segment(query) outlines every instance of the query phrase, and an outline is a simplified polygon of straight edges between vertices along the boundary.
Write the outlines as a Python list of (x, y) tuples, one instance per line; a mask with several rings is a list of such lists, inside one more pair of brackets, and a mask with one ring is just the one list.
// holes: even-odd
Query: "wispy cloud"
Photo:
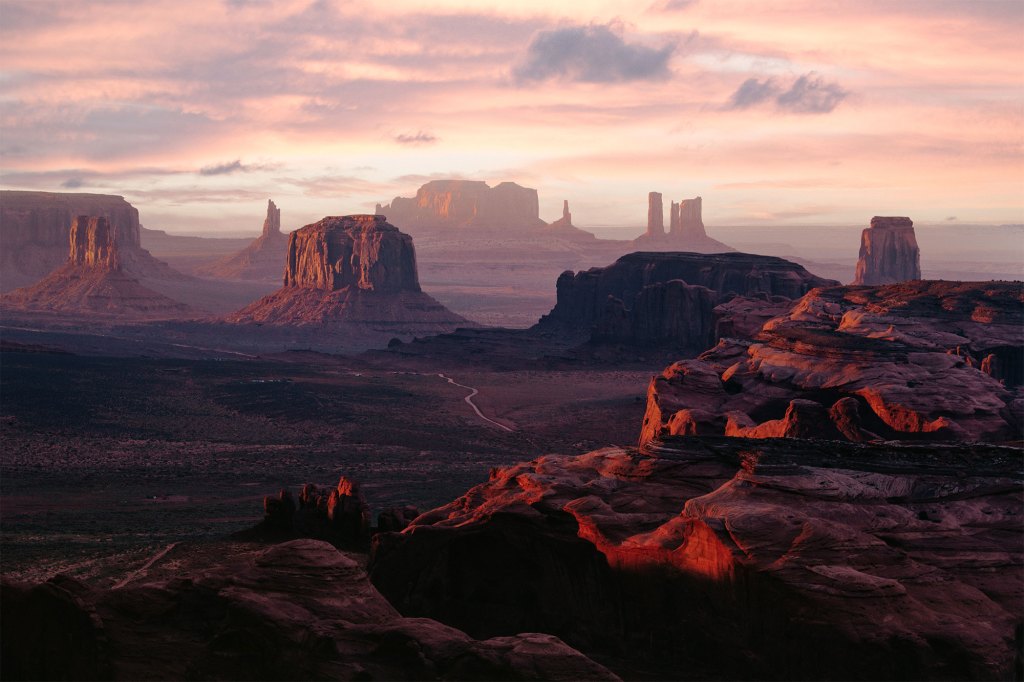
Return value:
[(778, 79), (769, 77), (762, 80), (755, 78), (747, 78), (732, 95), (726, 105), (726, 109), (746, 109), (772, 100), (778, 109), (798, 113), (830, 113), (850, 94), (836, 83), (826, 81), (814, 73), (810, 72), (795, 79), (788, 88), (780, 84)]
[(205, 166), (199, 169), (198, 173), (203, 176), (227, 175), (237, 173), (248, 173), (256, 171), (272, 170), (278, 167), (276, 164), (243, 164), (239, 158), (233, 161)]
[(597, 83), (604, 83), (667, 79), (670, 74), (668, 63), (675, 48), (675, 44), (653, 47), (637, 42), (627, 42), (619, 31), (613, 30), (613, 25), (576, 26), (544, 31), (537, 34), (529, 45), (525, 59), (513, 69), (513, 74), (519, 82), (542, 81), (552, 79)]
[(427, 132), (420, 131), (413, 134), (405, 133), (394, 136), (394, 140), (400, 144), (405, 145), (420, 145), (431, 144), (438, 141), (437, 136)]

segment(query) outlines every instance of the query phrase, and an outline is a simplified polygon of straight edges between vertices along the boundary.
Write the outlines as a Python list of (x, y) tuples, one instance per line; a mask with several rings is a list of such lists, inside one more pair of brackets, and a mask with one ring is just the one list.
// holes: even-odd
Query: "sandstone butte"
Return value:
[(169, 319), (195, 316), (196, 312), (187, 306), (143, 286), (136, 277), (124, 270), (124, 254), (118, 241), (122, 233), (115, 230), (107, 218), (100, 216), (77, 216), (71, 221), (68, 237), (70, 248), (64, 264), (37, 283), (2, 295), (0, 302), (4, 308), (27, 311), (46, 311), (70, 314), (98, 314), (120, 318), (143, 319)]
[(731, 247), (708, 236), (702, 218), (702, 198), (683, 199), (678, 202), (670, 202), (670, 230), (666, 234), (664, 226), (664, 211), (662, 193), (650, 192), (648, 196), (648, 211), (647, 228), (644, 234), (633, 241), (634, 245), (639, 249), (650, 251), (681, 251), (712, 254), (733, 251)]
[[(788, 308), (786, 304), (816, 287), (833, 285), (838, 283), (817, 277), (799, 265), (776, 257), (737, 253), (710, 255), (668, 252), (639, 252), (624, 256), (609, 266), (577, 272), (566, 271), (557, 279), (557, 304), (534, 328), (539, 331), (552, 331), (592, 341), (625, 343), (636, 346), (673, 345), (685, 351), (698, 352), (711, 348), (723, 329), (733, 335), (765, 319), (764, 310), (778, 311)], [(751, 310), (744, 315), (742, 301), (746, 301)]]
[(677, 362), (651, 381), (641, 442), (645, 443), (667, 435), (724, 435), (756, 438), (793, 437), (854, 440), (909, 439), (997, 442), (1020, 439), (1024, 422), (1024, 284), (1001, 282), (956, 283), (919, 280), (880, 287), (845, 286), (817, 289), (802, 297), (789, 311), (766, 322), (752, 340), (727, 338), (696, 359)]
[(146, 576), (117, 589), (95, 589), (62, 575), (35, 587), (5, 582), (3, 588), (2, 674), (4, 679), (92, 679), (383, 680), (418, 679), (617, 680), (616, 676), (551, 635), (532, 633), (478, 640), (431, 619), (403, 617), (368, 581), (358, 561), (325, 542), (304, 538), (265, 548), (221, 549), (215, 559), (187, 561), (165, 575)]
[(0, 291), (9, 291), (38, 281), (63, 264), (67, 257), (69, 231), (73, 220), (80, 215), (105, 217), (114, 231), (123, 271), (144, 279), (179, 280), (185, 277), (154, 257), (140, 245), (139, 211), (120, 196), (77, 193), (58, 193), (4, 190), (0, 192), (0, 263)]
[(442, 333), (468, 324), (466, 320), (450, 311), (420, 289), (412, 238), (387, 222), (383, 215), (352, 215), (343, 217), (328, 217), (291, 233), (285, 257), (284, 284), (279, 290), (228, 316), (227, 321), (234, 323), (256, 323), (283, 326), (326, 326), (357, 323), (420, 333)]
[(422, 185), (413, 198), (395, 197), (390, 204), (377, 207), (377, 214), (386, 214), (392, 222), (407, 230), (434, 229), (466, 229), (531, 230), (545, 227), (545, 223), (539, 217), (539, 202), (537, 190), (523, 187), (513, 182), (503, 182), (492, 188), (485, 181), (459, 180), (435, 180)]
[(871, 218), (870, 227), (863, 230), (858, 261), (856, 267), (854, 284), (873, 285), (888, 284), (921, 279), (920, 254), (914, 231), (913, 223), (909, 217), (876, 217)]
[(196, 269), (197, 274), (230, 279), (253, 280), (275, 280), (281, 277), (283, 260), (287, 251), (289, 238), (281, 232), (281, 211), (272, 200), (268, 200), (267, 212), (261, 235), (243, 250)]

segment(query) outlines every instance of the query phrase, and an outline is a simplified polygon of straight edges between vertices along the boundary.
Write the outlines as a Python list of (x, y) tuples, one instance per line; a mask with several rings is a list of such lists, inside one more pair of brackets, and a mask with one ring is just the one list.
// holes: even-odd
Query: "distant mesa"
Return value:
[(412, 198), (395, 197), (388, 205), (376, 205), (375, 214), (387, 216), (388, 220), (406, 230), (413, 232), (445, 232), (458, 231), (466, 235), (481, 233), (510, 235), (529, 234), (591, 239), (593, 235), (572, 225), (566, 201), (562, 218), (549, 225), (539, 217), (538, 190), (521, 186), (513, 182), (503, 182), (493, 187), (480, 180), (433, 180), (423, 185)]
[(188, 278), (154, 257), (140, 245), (139, 211), (120, 196), (76, 193), (60, 193), (0, 190), (0, 260), (0, 291), (7, 291), (39, 281), (67, 261), (70, 226), (78, 215), (105, 217), (115, 234), (123, 270), (142, 279), (183, 280)]
[[(738, 297), (758, 300), (755, 309), (798, 298), (815, 287), (835, 285), (839, 282), (817, 277), (798, 264), (776, 257), (737, 253), (711, 255), (680, 252), (638, 252), (621, 257), (611, 265), (579, 272), (566, 271), (557, 280), (557, 302), (551, 312), (540, 320), (536, 328), (578, 337), (582, 340), (619, 342), (637, 346), (671, 344), (683, 349), (699, 352), (710, 347), (718, 337), (717, 306)], [(740, 314), (731, 310), (729, 318), (738, 318)]]
[(122, 252), (118, 240), (126, 233), (117, 231), (105, 216), (77, 216), (71, 221), (68, 238), (70, 247), (65, 264), (34, 285), (16, 290), (2, 296), (0, 300), (5, 308), (29, 311), (48, 311), (72, 314), (80, 313), (99, 314), (136, 319), (163, 319), (193, 316), (195, 312), (187, 306), (151, 290), (142, 285), (137, 278), (125, 271)]
[(663, 195), (658, 192), (650, 192), (648, 196), (648, 211), (647, 228), (644, 234), (633, 241), (634, 245), (639, 249), (651, 251), (685, 251), (701, 253), (719, 253), (734, 251), (731, 247), (708, 236), (702, 218), (702, 198), (684, 199), (679, 202), (670, 202), (669, 232), (665, 231)]
[(863, 230), (859, 255), (853, 285), (881, 285), (921, 279), (920, 252), (916, 239), (912, 220), (907, 217), (882, 217), (876, 216), (871, 219), (870, 227)]
[(441, 333), (469, 324), (465, 319), (450, 311), (420, 289), (412, 238), (378, 215), (352, 215), (341, 217), (327, 217), (290, 234), (285, 257), (284, 284), (282, 288), (229, 316), (227, 320), (234, 323), (256, 323), (283, 326), (327, 326), (353, 323), (377, 326), (379, 330), (394, 329), (396, 334), (410, 330), (419, 333)]
[(281, 232), (281, 211), (272, 200), (268, 200), (267, 212), (261, 235), (245, 249), (195, 269), (196, 274), (228, 279), (251, 280), (279, 280), (282, 272), (281, 264), (288, 247), (288, 236)]

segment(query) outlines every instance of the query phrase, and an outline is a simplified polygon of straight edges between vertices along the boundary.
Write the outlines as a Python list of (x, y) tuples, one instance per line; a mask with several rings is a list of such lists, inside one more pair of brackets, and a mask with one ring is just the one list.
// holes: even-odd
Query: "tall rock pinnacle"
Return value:
[(871, 218), (871, 226), (862, 232), (860, 251), (853, 284), (876, 285), (921, 279), (920, 254), (911, 218), (905, 217), (876, 217)]
[(703, 239), (707, 237), (704, 225), (702, 219), (702, 198), (699, 196), (692, 199), (683, 199), (679, 204), (679, 234), (688, 239)]
[(670, 229), (669, 231), (671, 235), (676, 235), (679, 233), (680, 225), (680, 205), (676, 202), (670, 202)]
[(272, 200), (268, 200), (267, 214), (263, 226), (262, 234), (265, 236), (280, 234), (281, 230), (281, 213), (279, 209)]
[(658, 192), (649, 192), (649, 199), (648, 220), (646, 236), (654, 237), (662, 236), (665, 234), (664, 223), (664, 216), (662, 194)]

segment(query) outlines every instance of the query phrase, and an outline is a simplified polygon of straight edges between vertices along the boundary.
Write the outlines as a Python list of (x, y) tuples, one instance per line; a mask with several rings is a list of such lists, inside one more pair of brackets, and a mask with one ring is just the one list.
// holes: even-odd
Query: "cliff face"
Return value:
[[(194, 311), (187, 306), (151, 290), (141, 284), (137, 278), (125, 271), (117, 232), (105, 216), (75, 216), (71, 222), (67, 237), (70, 248), (65, 250), (66, 262), (41, 280), (30, 286), (17, 289), (0, 297), (0, 304), (9, 309), (29, 311), (46, 311), (70, 314), (96, 314), (132, 319), (174, 318), (194, 315)], [(128, 251), (140, 251), (136, 248)]]
[(682, 200), (679, 204), (679, 224), (678, 233), (682, 239), (698, 241), (707, 237), (704, 224), (702, 220), (702, 198), (699, 196), (695, 198)]
[(862, 232), (860, 251), (853, 284), (876, 285), (897, 283), (921, 278), (920, 253), (911, 219), (906, 217), (876, 217), (872, 218), (870, 227)]
[(712, 309), (729, 295), (798, 298), (814, 287), (832, 285), (837, 283), (814, 276), (801, 266), (780, 258), (737, 253), (706, 255), (691, 253), (641, 253), (625, 255), (610, 266), (574, 273), (567, 271), (557, 279), (557, 304), (536, 326), (541, 329), (559, 329), (571, 332), (596, 333), (595, 339), (632, 341), (642, 343), (673, 342), (689, 348), (705, 349), (713, 340), (714, 320)]
[(378, 207), (377, 213), (386, 215), (389, 220), (407, 230), (427, 229), (432, 230), (457, 229), (534, 229), (546, 225), (539, 217), (539, 201), (537, 191), (511, 182), (503, 182), (492, 188), (482, 181), (456, 180), (438, 180), (422, 185), (414, 198), (397, 197), (388, 205)]
[(699, 435), (751, 437), (812, 437), (861, 441), (876, 440), (1001, 441), (1019, 438), (1024, 421), (1024, 290), (1019, 282), (951, 283), (920, 281), (877, 287), (837, 287), (812, 291), (783, 314), (767, 322), (751, 342), (729, 338), (696, 359), (677, 362), (651, 381), (641, 441), (646, 444), (664, 436)]
[(286, 256), (283, 288), (228, 316), (227, 321), (234, 323), (257, 323), (283, 326), (316, 327), (351, 324), (369, 326), (382, 334), (388, 333), (400, 338), (418, 334), (443, 333), (468, 324), (465, 319), (451, 312), (419, 288), (412, 237), (401, 232), (381, 215), (355, 215), (343, 217), (329, 217), (291, 233)]
[(119, 249), (122, 265), (126, 271), (143, 278), (166, 279), (184, 279), (182, 275), (151, 256), (140, 244), (139, 212), (121, 196), (90, 194), (34, 192), (26, 191), (0, 191), (0, 290), (5, 291), (38, 281), (66, 261), (72, 222), (78, 215), (86, 215), (106, 218)]
[(279, 281), (282, 269), (281, 264), (287, 251), (289, 241), (289, 237), (281, 232), (281, 211), (272, 200), (268, 200), (267, 212), (261, 235), (243, 250), (196, 269), (196, 273), (205, 276), (230, 279), (269, 281)]
[(296, 231), (289, 238), (283, 286), (334, 291), (349, 287), (382, 293), (405, 291), (420, 292), (412, 238), (386, 222), (384, 216), (356, 215), (344, 217), (330, 217)]
[(491, 472), (490, 479), (449, 504), (419, 516), (403, 532), (376, 535), (370, 561), (371, 581), (405, 615), (435, 618), (480, 637), (539, 631), (555, 634), (583, 651), (632, 660), (644, 671), (663, 669), (662, 680), (683, 669), (699, 679), (1009, 679), (1019, 647), (1013, 635), (1020, 622), (1022, 541), (1020, 450), (982, 445), (960, 446), (836, 443), (688, 438), (660, 441), (644, 451), (611, 447), (574, 457), (549, 455)]

